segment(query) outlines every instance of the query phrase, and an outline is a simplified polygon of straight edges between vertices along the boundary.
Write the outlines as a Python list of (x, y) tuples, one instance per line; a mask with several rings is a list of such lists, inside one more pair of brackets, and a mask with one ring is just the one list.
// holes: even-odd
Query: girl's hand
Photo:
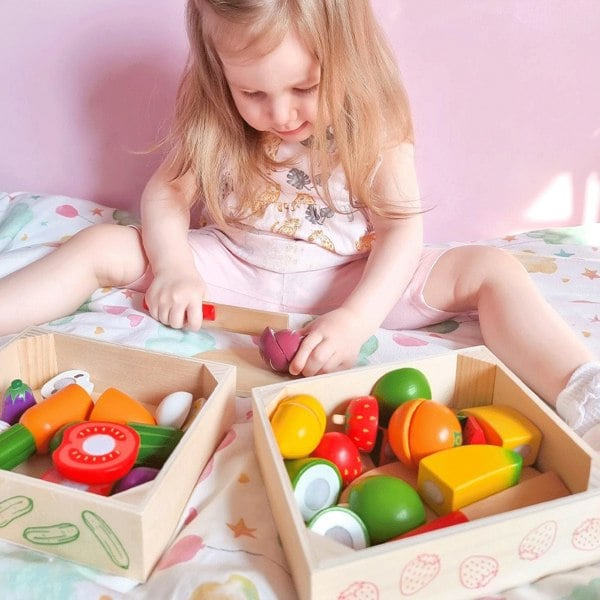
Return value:
[(145, 299), (151, 316), (164, 324), (177, 329), (184, 328), (193, 331), (198, 331), (202, 325), (202, 302), (205, 290), (205, 285), (195, 268), (188, 270), (180, 270), (163, 273), (155, 273), (153, 281), (146, 292)]
[(297, 375), (301, 373), (305, 376), (309, 376), (352, 368), (356, 363), (362, 345), (372, 332), (366, 329), (360, 315), (342, 307), (334, 310), (317, 318), (307, 326), (298, 332), (305, 337), (291, 363), (289, 370), (290, 374)]

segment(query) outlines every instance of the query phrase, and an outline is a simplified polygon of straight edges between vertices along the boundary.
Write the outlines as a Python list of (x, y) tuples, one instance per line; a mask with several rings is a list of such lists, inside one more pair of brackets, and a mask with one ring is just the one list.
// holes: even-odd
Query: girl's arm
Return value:
[(175, 328), (200, 329), (202, 322), (202, 302), (204, 291), (204, 284), (196, 269), (192, 252), (188, 244), (188, 232), (190, 224), (190, 210), (195, 194), (196, 186), (193, 174), (188, 172), (174, 180), (166, 160), (157, 170), (150, 179), (143, 192), (141, 202), (142, 232), (143, 243), (154, 277), (146, 293), (146, 301), (151, 315), (163, 323)]
[(380, 325), (398, 301), (411, 279), (418, 263), (423, 248), (422, 219), (420, 213), (419, 193), (414, 164), (413, 146), (403, 144), (385, 154), (374, 182), (374, 189), (378, 196), (412, 214), (405, 218), (388, 218), (373, 214), (375, 240), (360, 281), (340, 307), (316, 319), (302, 331), (306, 336), (289, 368), (291, 373), (309, 375), (337, 370), (354, 366), (361, 346)]

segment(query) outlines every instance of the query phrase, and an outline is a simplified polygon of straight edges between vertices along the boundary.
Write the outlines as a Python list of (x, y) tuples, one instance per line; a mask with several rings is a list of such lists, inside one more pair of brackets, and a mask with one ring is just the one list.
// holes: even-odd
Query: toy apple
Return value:
[(344, 424), (344, 431), (360, 451), (369, 452), (373, 450), (376, 441), (379, 416), (379, 406), (377, 400), (374, 396), (369, 395), (351, 399), (346, 409), (345, 415), (334, 414), (332, 419), (335, 424)]
[(417, 492), (408, 484), (398, 478), (384, 475), (378, 475), (363, 480), (353, 485), (348, 497), (348, 508), (357, 514), (366, 526), (371, 542), (375, 544), (380, 543), (402, 534), (425, 523), (425, 508)]
[(420, 370), (414, 368), (406, 367), (393, 370), (385, 374), (377, 380), (370, 393), (377, 398), (379, 404), (380, 416), (379, 426), (386, 428), (394, 410), (404, 402), (417, 398), (429, 399), (433, 398), (428, 380)]
[(259, 339), (258, 345), (260, 354), (265, 363), (275, 372), (283, 373), (287, 373), (289, 369), (289, 365), (297, 351), (303, 338), (300, 334), (293, 330), (281, 330), (276, 332), (270, 327), (266, 327)]
[(325, 430), (326, 422), (325, 410), (319, 401), (313, 396), (305, 394), (290, 396), (280, 401), (270, 419), (272, 429), (282, 456), (287, 459), (306, 457), (316, 448)]
[(349, 436), (341, 432), (327, 432), (322, 436), (321, 440), (310, 456), (328, 460), (335, 464), (338, 468), (342, 478), (343, 486), (347, 485), (362, 473), (362, 464), (358, 449)]
[(416, 468), (422, 458), (438, 451), (461, 445), (462, 441), (462, 433), (460, 423), (454, 412), (446, 406), (431, 400), (419, 399), (413, 399), (402, 404), (393, 412), (388, 425), (388, 437), (390, 446), (398, 459), (409, 467)]

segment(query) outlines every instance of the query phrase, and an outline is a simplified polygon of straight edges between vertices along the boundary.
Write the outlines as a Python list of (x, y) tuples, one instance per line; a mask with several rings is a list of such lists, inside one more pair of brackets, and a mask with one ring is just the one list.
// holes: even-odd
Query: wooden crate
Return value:
[[(206, 463), (234, 420), (235, 402), (235, 368), (226, 365), (136, 349), (31, 328), (0, 349), (0, 389), (5, 390), (13, 379), (22, 379), (35, 391), (57, 374), (70, 369), (86, 370), (95, 386), (92, 398), (109, 387), (115, 387), (143, 403), (150, 411), (169, 393), (179, 390), (191, 392), (201, 407), (188, 423), (184, 435), (155, 480), (114, 496), (106, 497), (38, 479), (33, 475), (50, 464), (48, 456), (29, 461), (11, 471), (0, 471), (0, 506), (9, 512), (0, 516), (0, 538), (94, 567), (103, 571), (144, 582), (171, 539), (186, 503)], [(50, 543), (51, 536), (42, 544), (32, 543), (23, 537), (25, 529), (43, 527), (56, 534), (66, 530), (73, 533), (60, 543), (60, 534)], [(23, 502), (33, 507), (30, 511), (13, 519)]]
[[(551, 573), (600, 559), (600, 493), (596, 491), (597, 471), (591, 448), (572, 433), (556, 415), (484, 347), (474, 348), (411, 362), (388, 364), (256, 388), (253, 393), (256, 450), (272, 510), (301, 600), (344, 600), (364, 598), (393, 598), (465, 600), (500, 591)], [(421, 370), (429, 380), (434, 400), (456, 408), (488, 404), (508, 405), (519, 410), (543, 431), (543, 441), (535, 468), (543, 472), (553, 469), (572, 493), (565, 497), (428, 533), (354, 551), (332, 539), (314, 533), (307, 528), (295, 503), (291, 485), (269, 423), (269, 416), (280, 400), (289, 395), (301, 393), (312, 394), (321, 401), (329, 415), (340, 411), (350, 398), (369, 393), (376, 380), (389, 371), (404, 366), (412, 366)], [(328, 429), (341, 429), (328, 423)]]

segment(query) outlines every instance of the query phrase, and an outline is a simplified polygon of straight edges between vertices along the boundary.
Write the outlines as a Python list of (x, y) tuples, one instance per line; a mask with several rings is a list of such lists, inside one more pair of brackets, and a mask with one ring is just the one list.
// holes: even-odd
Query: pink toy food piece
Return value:
[(288, 372), (290, 363), (297, 351), (303, 338), (300, 334), (293, 330), (281, 330), (276, 332), (270, 327), (266, 327), (259, 339), (258, 345), (260, 354), (265, 363), (275, 372), (284, 373)]

